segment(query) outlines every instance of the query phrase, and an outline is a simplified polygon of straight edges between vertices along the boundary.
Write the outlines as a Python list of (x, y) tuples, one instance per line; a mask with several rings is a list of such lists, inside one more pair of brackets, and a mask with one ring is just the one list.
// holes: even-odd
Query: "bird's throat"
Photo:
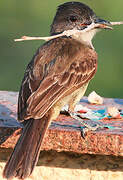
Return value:
[(84, 32), (84, 33), (80, 31), (81, 32), (75, 33), (76, 34), (72, 35), (72, 39), (73, 38), (78, 41), (87, 46), (90, 46), (93, 50), (94, 48), (92, 42), (92, 40), (94, 36), (98, 30), (97, 29), (93, 29), (93, 30), (86, 32)]

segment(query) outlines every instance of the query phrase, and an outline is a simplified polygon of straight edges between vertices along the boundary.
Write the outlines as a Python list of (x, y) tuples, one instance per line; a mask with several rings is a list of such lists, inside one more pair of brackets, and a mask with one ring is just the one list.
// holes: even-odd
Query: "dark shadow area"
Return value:
[[(47, 151), (41, 151), (39, 159), (37, 166), (57, 167), (61, 168), (78, 169), (87, 169), (101, 171), (117, 171), (122, 172), (123, 170), (123, 157), (117, 156), (119, 157), (113, 156), (98, 155), (80, 154), (69, 152), (65, 152)], [(12, 152), (12, 149), (7, 149), (1, 148), (0, 151), (0, 162), (6, 162), (9, 157), (11, 152)]]
[(6, 141), (18, 128), (7, 128), (4, 127), (0, 128), (0, 145)]

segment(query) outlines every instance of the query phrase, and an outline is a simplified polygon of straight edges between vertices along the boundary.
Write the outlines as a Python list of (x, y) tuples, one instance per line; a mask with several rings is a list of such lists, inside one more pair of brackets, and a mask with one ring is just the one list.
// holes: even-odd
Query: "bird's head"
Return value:
[(51, 27), (51, 35), (52, 35), (63, 32), (63, 31), (68, 30), (81, 30), (85, 29), (90, 25), (93, 23), (94, 24), (99, 24), (99, 26), (94, 28), (87, 32), (74, 35), (73, 38), (80, 41), (85, 44), (89, 45), (93, 45), (91, 43), (91, 41), (93, 37), (99, 29), (110, 29), (110, 22), (99, 18), (96, 15), (93, 11), (92, 9), (91, 9), (86, 5), (82, 3), (78, 2), (66, 2), (58, 7), (57, 11), (52, 24)]

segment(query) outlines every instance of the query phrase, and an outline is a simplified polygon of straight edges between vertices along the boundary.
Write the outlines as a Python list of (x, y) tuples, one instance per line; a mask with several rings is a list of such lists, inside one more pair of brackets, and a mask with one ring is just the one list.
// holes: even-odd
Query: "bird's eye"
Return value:
[(77, 20), (76, 16), (70, 16), (69, 19), (71, 22), (76, 22)]

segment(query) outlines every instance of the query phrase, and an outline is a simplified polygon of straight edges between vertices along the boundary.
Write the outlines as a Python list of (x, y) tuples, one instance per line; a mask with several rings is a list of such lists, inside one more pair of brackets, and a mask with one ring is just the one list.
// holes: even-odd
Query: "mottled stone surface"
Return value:
[[(105, 129), (107, 128), (100, 129), (94, 132), (91, 131), (87, 133), (85, 139), (82, 138), (81, 133), (81, 129), (82, 125), (77, 121), (68, 116), (62, 115), (60, 115), (57, 120), (52, 123), (49, 129), (43, 145), (42, 150), (47, 150), (66, 151), (79, 153), (100, 154), (110, 155), (123, 156), (123, 119), (109, 119), (101, 120), (104, 124), (108, 124), (117, 128), (113, 129)], [(20, 131), (22, 127), (22, 125), (16, 121), (17, 115), (16, 117), (17, 99), (18, 93), (14, 92), (0, 91), (0, 140), (1, 148), (13, 148), (20, 134)], [(104, 104), (102, 105), (90, 105), (88, 102), (86, 97), (84, 97), (80, 103), (81, 103), (91, 109), (103, 109), (109, 106), (114, 106), (121, 110), (123, 110), (123, 100), (121, 99), (104, 99)]]

